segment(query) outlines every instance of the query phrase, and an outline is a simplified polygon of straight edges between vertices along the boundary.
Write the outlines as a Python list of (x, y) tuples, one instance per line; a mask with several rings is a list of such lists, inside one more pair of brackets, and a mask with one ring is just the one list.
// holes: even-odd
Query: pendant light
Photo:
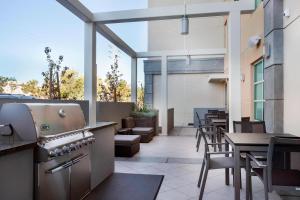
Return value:
[(181, 19), (181, 33), (182, 35), (186, 35), (189, 34), (189, 19), (186, 15), (186, 4), (184, 4), (185, 8), (185, 12), (182, 18)]

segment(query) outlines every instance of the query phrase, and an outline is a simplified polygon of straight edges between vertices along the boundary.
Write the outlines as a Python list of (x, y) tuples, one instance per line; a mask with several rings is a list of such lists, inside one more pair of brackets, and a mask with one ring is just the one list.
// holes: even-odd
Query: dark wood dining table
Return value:
[(240, 200), (241, 172), (240, 161), (240, 157), (241, 153), (246, 152), (267, 152), (270, 140), (270, 138), (274, 136), (295, 137), (294, 135), (281, 133), (272, 134), (260, 133), (225, 133), (225, 134), (226, 150), (230, 149), (229, 148), (229, 144), (232, 148), (234, 153), (234, 178), (235, 196), (234, 200)]

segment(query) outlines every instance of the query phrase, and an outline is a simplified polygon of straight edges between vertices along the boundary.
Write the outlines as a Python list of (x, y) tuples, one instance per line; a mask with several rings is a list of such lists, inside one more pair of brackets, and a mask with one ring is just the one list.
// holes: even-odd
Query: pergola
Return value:
[[(241, 14), (254, 12), (255, 6), (254, 0), (245, 0), (225, 2), (204, 3), (152, 8), (93, 13), (78, 0), (56, 0), (78, 17), (85, 22), (84, 47), (84, 76), (85, 74), (84, 93), (85, 99), (89, 101), (89, 121), (90, 125), (96, 125), (96, 105), (97, 83), (96, 46), (96, 32), (99, 33), (131, 57), (131, 98), (132, 102), (137, 102), (137, 58), (161, 57), (161, 107), (160, 111), (162, 119), (162, 134), (167, 134), (168, 87), (167, 62), (169, 56), (194, 56), (192, 55), (212, 56), (228, 55), (228, 75), (229, 81), (228, 86), (229, 104), (229, 114), (230, 128), (232, 131), (232, 120), (240, 120), (241, 116), (241, 107), (240, 58), (241, 54), (240, 49), (241, 27)], [(228, 16), (228, 49), (199, 49), (171, 51), (141, 52), (136, 52), (108, 27), (106, 24), (131, 22), (160, 20), (179, 19), (185, 15), (190, 18), (199, 17)]]

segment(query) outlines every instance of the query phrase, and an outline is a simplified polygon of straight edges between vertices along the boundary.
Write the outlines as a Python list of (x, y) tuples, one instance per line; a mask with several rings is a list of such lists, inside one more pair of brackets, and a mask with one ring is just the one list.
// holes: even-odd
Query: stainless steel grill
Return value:
[[(64, 199), (81, 199), (90, 191), (90, 146), (95, 139), (86, 124), (82, 110), (78, 104), (51, 104), (29, 103), (25, 104), (15, 103), (9, 103), (2, 106), (0, 113), (0, 122), (4, 124), (8, 124), (12, 127), (14, 140), (29, 141), (36, 141), (38, 145), (36, 163), (36, 189), (37, 199), (49, 200)], [(0, 139), (4, 140), (6, 136), (2, 136)]]

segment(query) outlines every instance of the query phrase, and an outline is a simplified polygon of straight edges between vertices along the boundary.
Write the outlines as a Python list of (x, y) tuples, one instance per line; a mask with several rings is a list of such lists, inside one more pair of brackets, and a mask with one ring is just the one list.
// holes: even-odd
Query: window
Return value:
[(264, 118), (264, 67), (263, 60), (261, 60), (254, 64), (254, 116), (255, 120), (260, 120), (261, 122)]
[(256, 8), (261, 4), (263, 0), (255, 0), (255, 8)]

